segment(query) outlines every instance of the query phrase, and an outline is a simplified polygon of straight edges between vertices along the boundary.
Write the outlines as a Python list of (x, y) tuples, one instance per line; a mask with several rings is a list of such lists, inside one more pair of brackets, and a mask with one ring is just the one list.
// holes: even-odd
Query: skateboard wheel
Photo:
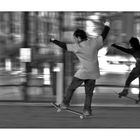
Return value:
[(57, 109), (57, 112), (61, 112), (61, 109)]
[(82, 115), (81, 114), (80, 119), (84, 119), (84, 116)]

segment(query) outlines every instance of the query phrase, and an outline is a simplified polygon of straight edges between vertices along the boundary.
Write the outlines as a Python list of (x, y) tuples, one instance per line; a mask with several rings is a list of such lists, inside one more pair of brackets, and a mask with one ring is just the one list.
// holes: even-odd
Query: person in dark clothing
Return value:
[(130, 73), (125, 83), (124, 90), (123, 88), (122, 92), (119, 93), (119, 97), (123, 96), (127, 96), (128, 94), (128, 90), (131, 83), (131, 82), (137, 78), (139, 78), (139, 101), (140, 99), (140, 44), (138, 39), (134, 37), (132, 37), (129, 41), (130, 44), (132, 48), (128, 49), (125, 48), (117, 45), (116, 44), (112, 44), (112, 46), (124, 52), (132, 55), (136, 60), (136, 64), (132, 71)]
[(70, 85), (67, 90), (66, 94), (64, 96), (63, 103), (61, 104), (61, 108), (64, 109), (66, 109), (69, 105), (74, 92), (76, 89), (77, 88), (84, 82), (85, 88), (85, 99), (83, 113), (85, 115), (91, 115), (92, 113), (91, 107), (93, 92), (95, 86), (95, 82), (98, 77), (99, 79), (100, 74), (99, 73), (98, 58), (97, 56), (99, 48), (100, 50), (103, 46), (103, 42), (107, 36), (108, 33), (110, 29), (109, 24), (111, 23), (107, 22), (106, 21), (102, 34), (95, 38), (93, 38), (89, 39), (85, 31), (80, 29), (77, 29), (74, 33), (73, 35), (75, 42), (74, 44), (67, 44), (63, 42), (58, 41), (53, 38), (50, 39), (51, 42), (54, 43), (65, 50), (73, 52), (78, 58), (80, 62), (81, 66), (74, 76)]

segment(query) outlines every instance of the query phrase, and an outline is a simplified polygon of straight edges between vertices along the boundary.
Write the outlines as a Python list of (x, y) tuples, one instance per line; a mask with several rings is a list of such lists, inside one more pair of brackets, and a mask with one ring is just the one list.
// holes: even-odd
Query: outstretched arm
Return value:
[(57, 45), (62, 48), (62, 49), (67, 50), (67, 48), (66, 43), (56, 40), (53, 38), (51, 38), (50, 41), (51, 42)]
[(131, 49), (127, 49), (123, 47), (119, 46), (115, 44), (110, 45), (126, 53), (132, 54), (133, 52), (133, 50)]
[(105, 24), (103, 25), (105, 25), (103, 30), (101, 34), (101, 35), (103, 39), (103, 42), (105, 40), (109, 32), (110, 28), (109, 25), (110, 27), (110, 23), (109, 22), (105, 22)]

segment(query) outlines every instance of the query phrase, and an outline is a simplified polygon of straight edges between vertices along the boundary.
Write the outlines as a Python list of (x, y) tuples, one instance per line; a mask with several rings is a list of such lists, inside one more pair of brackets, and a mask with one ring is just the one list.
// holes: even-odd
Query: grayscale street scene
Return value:
[[(0, 12), (0, 128), (140, 128), (140, 61), (140, 46), (139, 42), (140, 36), (140, 12), (107, 12), (87, 11), (80, 12), (76, 11), (70, 12), (63, 11), (61, 12), (51, 11), (7, 12)], [(53, 106), (52, 103), (59, 105), (58, 109)], [(69, 108), (73, 112), (68, 112)], [(80, 114), (75, 114), (77, 110)]]

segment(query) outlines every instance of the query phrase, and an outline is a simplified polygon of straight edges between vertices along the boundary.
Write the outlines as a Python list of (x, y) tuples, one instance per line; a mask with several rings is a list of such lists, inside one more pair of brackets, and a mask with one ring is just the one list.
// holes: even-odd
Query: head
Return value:
[(130, 45), (134, 48), (132, 49), (140, 49), (140, 45), (139, 41), (136, 37), (132, 37), (129, 41)]
[(83, 41), (87, 40), (87, 35), (85, 31), (80, 29), (77, 29), (74, 33), (73, 35), (76, 42), (79, 43)]

